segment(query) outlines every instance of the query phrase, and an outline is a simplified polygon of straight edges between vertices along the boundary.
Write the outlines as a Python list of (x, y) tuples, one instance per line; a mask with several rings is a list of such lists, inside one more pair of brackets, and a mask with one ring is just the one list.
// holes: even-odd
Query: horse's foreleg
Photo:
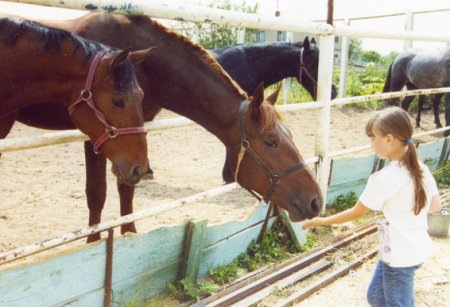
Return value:
[(408, 111), (411, 103), (414, 98), (414, 96), (408, 96), (404, 98), (401, 104), (402, 109), (405, 109), (403, 110)]
[(443, 94), (435, 94), (433, 97), (433, 110), (436, 127), (437, 128), (441, 128), (442, 126), (439, 116), (439, 105)]
[[(86, 189), (87, 203), (89, 210), (89, 226), (97, 224), (101, 222), (101, 214), (105, 203), (107, 186), (106, 181), (106, 159), (102, 154), (98, 155), (94, 153), (93, 146), (90, 141), (85, 141), (86, 176)], [(101, 239), (100, 233), (96, 233), (88, 236), (87, 242), (93, 242)]]
[(224, 164), (222, 172), (222, 175), (223, 179), (227, 185), (228, 184), (234, 182), (234, 175), (229, 162), (229, 154), (227, 149), (226, 151), (226, 155)]
[[(122, 216), (133, 213), (133, 198), (135, 189), (135, 185), (131, 186), (124, 184), (119, 184), (118, 182), (118, 188), (120, 199), (120, 206), (121, 216)], [(121, 226), (121, 233), (123, 234), (127, 232), (137, 233), (136, 229), (135, 224), (136, 223), (132, 222)]]
[(416, 127), (420, 127), (421, 116), (421, 112), (422, 112), (425, 100), (425, 96), (423, 95), (419, 95), (418, 110), (417, 109), (416, 123)]

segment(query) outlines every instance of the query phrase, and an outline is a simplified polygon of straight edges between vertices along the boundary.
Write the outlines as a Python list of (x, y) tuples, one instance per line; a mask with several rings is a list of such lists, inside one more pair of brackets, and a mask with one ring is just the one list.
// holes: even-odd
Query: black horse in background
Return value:
[[(251, 95), (260, 82), (264, 82), (265, 88), (286, 78), (295, 77), (300, 84), (306, 89), (315, 101), (317, 97), (317, 83), (319, 56), (319, 50), (313, 38), (311, 42), (307, 36), (302, 43), (268, 43), (238, 44), (210, 50), (211, 55), (217, 60), (224, 69), (239, 85), (243, 89), (250, 95)], [(234, 181), (233, 173), (228, 164), (228, 152), (222, 172), (223, 179), (226, 183), (230, 183)], [(334, 85), (332, 87), (332, 98), (336, 98), (336, 89)]]
[[(399, 54), (395, 59), (389, 68), (388, 73), (383, 92), (400, 91), (405, 85), (408, 90), (432, 88), (445, 87), (450, 86), (450, 47), (443, 50), (435, 52), (429, 51), (409, 51)], [(436, 127), (438, 128), (442, 127), (439, 117), (439, 106), (441, 99), (444, 94), (433, 95), (433, 109)], [(445, 95), (445, 116), (446, 126), (450, 126), (450, 95)], [(420, 127), (420, 114), (423, 109), (424, 101), (424, 95), (419, 95), (418, 113), (416, 119), (416, 125)], [(402, 100), (401, 107), (407, 111), (415, 96), (407, 96)], [(398, 103), (398, 99), (387, 99), (386, 105), (393, 105)], [(450, 132), (446, 131), (443, 135), (448, 136)]]

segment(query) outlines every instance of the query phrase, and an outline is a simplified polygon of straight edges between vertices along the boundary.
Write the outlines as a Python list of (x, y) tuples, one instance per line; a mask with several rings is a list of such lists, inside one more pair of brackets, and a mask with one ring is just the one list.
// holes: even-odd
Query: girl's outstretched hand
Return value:
[(314, 227), (324, 225), (322, 224), (323, 218), (319, 217), (316, 217), (308, 221), (302, 225), (302, 229), (307, 229), (312, 228)]

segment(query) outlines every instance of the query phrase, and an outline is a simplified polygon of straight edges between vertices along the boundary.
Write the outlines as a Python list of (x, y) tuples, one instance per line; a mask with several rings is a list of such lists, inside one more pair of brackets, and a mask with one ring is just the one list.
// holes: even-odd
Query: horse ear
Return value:
[(156, 47), (152, 47), (150, 48), (141, 50), (130, 52), (129, 56), (131, 61), (135, 64), (139, 64), (143, 62)]
[(309, 49), (310, 45), (310, 42), (308, 36), (306, 36), (303, 43), (303, 46), (305, 49)]
[(280, 84), (274, 92), (266, 98), (266, 102), (267, 100), (270, 104), (275, 105), (276, 102), (280, 91), (282, 86), (281, 83)]
[(110, 69), (113, 71), (119, 66), (127, 59), (129, 55), (131, 50), (134, 47), (130, 47), (126, 49), (121, 51), (117, 51), (113, 53), (113, 56), (110, 63)]
[(312, 38), (311, 40), (311, 44), (317, 44), (315, 38)]
[(262, 83), (259, 83), (255, 90), (254, 89), (253, 95), (250, 102), (252, 107), (253, 115), (254, 117), (258, 115), (259, 113), (259, 109), (261, 105), (264, 100), (264, 82), (260, 82)]

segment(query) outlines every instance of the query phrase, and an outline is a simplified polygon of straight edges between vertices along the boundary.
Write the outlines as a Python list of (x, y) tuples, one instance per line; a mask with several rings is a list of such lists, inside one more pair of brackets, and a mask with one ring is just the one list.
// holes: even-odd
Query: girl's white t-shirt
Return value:
[(376, 172), (369, 177), (366, 187), (359, 199), (362, 204), (372, 210), (384, 212), (384, 219), (378, 221), (380, 240), (380, 255), (383, 262), (392, 267), (409, 267), (423, 263), (425, 259), (431, 255), (433, 251), (433, 247), (431, 239), (428, 234), (427, 214), (431, 203), (431, 198), (439, 193), (435, 180), (427, 166), (423, 163), (419, 162), (421, 168), (423, 172), (424, 183), (427, 196), (426, 205), (417, 216), (414, 212), (415, 198), (414, 185), (413, 181), (406, 167), (397, 161), (392, 161), (381, 170)]

